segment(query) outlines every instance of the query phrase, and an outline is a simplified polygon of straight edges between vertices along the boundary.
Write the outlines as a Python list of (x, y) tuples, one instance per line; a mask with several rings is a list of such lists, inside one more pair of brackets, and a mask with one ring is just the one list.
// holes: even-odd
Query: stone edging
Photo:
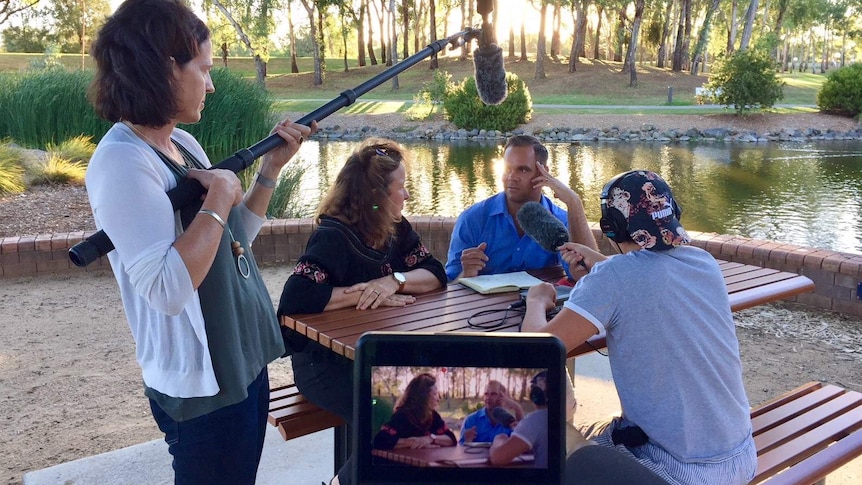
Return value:
[[(813, 293), (798, 295), (794, 300), (811, 306), (862, 317), (862, 302), (856, 294), (862, 281), (862, 255), (817, 249), (734, 236), (692, 232), (693, 244), (706, 250), (718, 259), (756, 265), (805, 275), (815, 282), (816, 288)], [(88, 235), (85, 231), (65, 234), (49, 234), (34, 236), (7, 237), (0, 239), (0, 277), (31, 276), (60, 273), (101, 272), (111, 269), (107, 256), (85, 268), (75, 267), (68, 258), (68, 249)], [(316, 225), (311, 218), (273, 220), (266, 222), (252, 245), (256, 259), (261, 264), (282, 264), (297, 260), (304, 250), (309, 237)], [(445, 259), (455, 218), (434, 216), (416, 216), (409, 219), (432, 254)], [(594, 223), (593, 232), (603, 253), (610, 254), (614, 252), (609, 242)]]
[(862, 140), (862, 126), (848, 131), (822, 130), (813, 128), (788, 130), (784, 129), (760, 133), (732, 128), (719, 128), (703, 129), (691, 128), (686, 130), (674, 129), (661, 130), (648, 123), (636, 129), (604, 128), (578, 128), (560, 127), (544, 128), (531, 133), (521, 128), (508, 132), (493, 130), (475, 130), (440, 128), (418, 128), (411, 131), (385, 131), (373, 126), (366, 126), (356, 129), (343, 129), (338, 125), (323, 128), (311, 138), (334, 140), (356, 140), (371, 136), (378, 136), (402, 140), (433, 140), (437, 141), (470, 140), (474, 141), (489, 140), (504, 140), (512, 135), (523, 134), (532, 134), (544, 142), (658, 142), (662, 143), (713, 142), (717, 141), (746, 143)]

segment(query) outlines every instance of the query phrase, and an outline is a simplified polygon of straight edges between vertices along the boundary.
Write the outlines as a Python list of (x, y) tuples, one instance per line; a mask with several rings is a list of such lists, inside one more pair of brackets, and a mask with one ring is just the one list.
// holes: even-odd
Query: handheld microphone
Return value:
[(503, 408), (498, 406), (491, 411), (491, 414), (494, 420), (495, 421), (507, 427), (511, 426), (515, 421), (515, 417)]
[[(569, 241), (569, 234), (567, 228), (540, 203), (535, 201), (531, 201), (524, 204), (518, 211), (516, 215), (517, 220), (522, 229), (544, 249), (550, 252), (556, 252), (558, 247)], [(586, 269), (586, 264), (582, 260), (577, 263)]]
[(478, 40), (478, 47), (473, 51), (474, 69), (474, 75), (478, 94), (483, 104), (488, 105), (499, 105), (506, 99), (508, 92), (508, 86), (506, 82), (506, 73), (504, 67), (503, 51), (496, 43), (494, 26), (486, 19), (493, 9), (493, 2), (480, 0), (477, 10), (483, 17), (481, 35)]

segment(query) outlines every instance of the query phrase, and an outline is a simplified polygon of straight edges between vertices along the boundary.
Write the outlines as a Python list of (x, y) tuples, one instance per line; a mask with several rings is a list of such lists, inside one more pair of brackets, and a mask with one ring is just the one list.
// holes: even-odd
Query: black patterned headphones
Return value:
[[(621, 211), (616, 208), (608, 205), (609, 201), (612, 196), (612, 190), (618, 185), (622, 183), (624, 179), (630, 175), (645, 171), (643, 170), (634, 170), (618, 174), (606, 183), (600, 195), (601, 205), (601, 218), (599, 222), (601, 231), (610, 239), (617, 243), (619, 243), (632, 240), (628, 227), (628, 221)], [(671, 198), (672, 209), (675, 217), (678, 221), (681, 216), (682, 210), (676, 203), (675, 199)]]

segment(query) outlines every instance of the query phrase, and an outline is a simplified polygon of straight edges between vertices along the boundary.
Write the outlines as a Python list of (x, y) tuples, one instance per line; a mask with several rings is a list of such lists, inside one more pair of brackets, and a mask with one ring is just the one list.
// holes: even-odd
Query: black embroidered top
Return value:
[(377, 449), (393, 449), (397, 443), (398, 439), (405, 438), (426, 436), (430, 434), (449, 436), (454, 444), (457, 441), (455, 435), (447, 426), (442, 418), (437, 411), (433, 411), (431, 418), (427, 423), (418, 423), (412, 418), (408, 412), (402, 409), (398, 409), (393, 415), (389, 422), (384, 424), (373, 440), (373, 447)]
[(442, 263), (434, 258), (422, 243), (419, 236), (405, 218), (399, 222), (394, 240), (382, 251), (368, 247), (350, 227), (331, 217), (321, 216), (320, 224), (311, 236), (304, 253), (284, 286), (277, 314), (321, 313), (331, 298), (332, 288), (349, 286), (398, 272), (404, 272), (423, 267), (433, 273), (444, 286), (447, 279)]

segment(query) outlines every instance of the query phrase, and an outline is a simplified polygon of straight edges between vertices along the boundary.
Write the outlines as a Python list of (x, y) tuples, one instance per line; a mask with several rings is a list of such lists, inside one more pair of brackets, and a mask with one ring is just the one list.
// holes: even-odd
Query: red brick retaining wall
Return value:
[[(757, 265), (805, 275), (815, 282), (816, 292), (796, 296), (794, 300), (808, 305), (862, 317), (862, 302), (857, 295), (857, 287), (862, 281), (862, 255), (823, 250), (733, 236), (692, 232), (693, 244), (706, 250), (719, 259)], [(0, 278), (6, 277), (66, 272), (103, 271), (110, 270), (106, 256), (86, 268), (79, 268), (70, 263), (67, 250), (89, 234), (82, 232), (65, 234), (53, 234), (34, 236), (8, 237), (0, 239)], [(309, 237), (316, 225), (312, 219), (271, 220), (265, 224), (253, 245), (255, 256), (260, 264), (288, 263), (296, 260), (302, 253)], [(435, 216), (411, 217), (411, 222), (430, 251), (440, 259), (445, 260), (455, 219)], [(594, 223), (593, 232), (599, 242), (599, 249), (606, 254), (613, 254), (615, 251)]]

